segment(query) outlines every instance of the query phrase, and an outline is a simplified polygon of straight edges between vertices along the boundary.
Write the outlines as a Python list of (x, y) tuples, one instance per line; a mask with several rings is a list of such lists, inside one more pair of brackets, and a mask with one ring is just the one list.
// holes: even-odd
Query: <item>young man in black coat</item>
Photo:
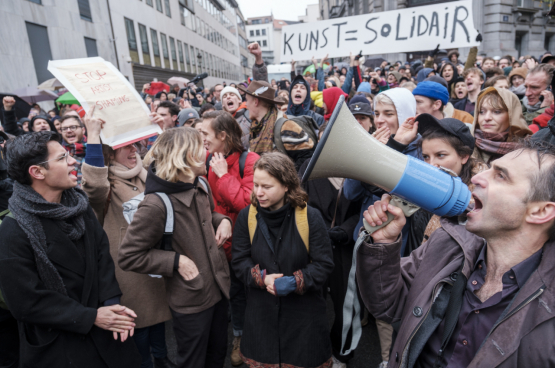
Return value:
[(75, 187), (78, 179), (72, 173), (75, 161), (60, 144), (60, 136), (53, 132), (37, 132), (17, 137), (8, 143), (6, 150), (8, 173), (14, 181), (14, 191), (9, 203), (10, 215), (6, 217), (0, 226), (0, 288), (8, 308), (18, 322), (20, 339), (20, 367), (47, 368), (84, 367), (139, 367), (141, 360), (134, 343), (127, 338), (133, 334), (135, 312), (118, 304), (121, 293), (115, 277), (114, 265), (110, 255), (107, 237), (89, 205), (85, 193)]

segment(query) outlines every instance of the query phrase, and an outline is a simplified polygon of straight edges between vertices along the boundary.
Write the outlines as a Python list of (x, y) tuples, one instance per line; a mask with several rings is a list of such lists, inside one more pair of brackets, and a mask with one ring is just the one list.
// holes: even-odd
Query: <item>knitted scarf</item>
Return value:
[(252, 120), (250, 138), (250, 150), (259, 154), (274, 151), (274, 128), (278, 113), (278, 108), (272, 107), (264, 117), (260, 121)]
[(476, 146), (481, 150), (491, 154), (500, 155), (504, 155), (515, 150), (517, 146), (517, 142), (508, 142), (507, 140), (509, 132), (507, 131), (500, 133), (492, 133), (484, 132), (479, 129), (475, 129), (475, 138)]
[(541, 107), (542, 102), (540, 101), (534, 105), (529, 105), (529, 103), (527, 98), (526, 96), (522, 98), (522, 103), (526, 108), (528, 113), (529, 112), (534, 112), (540, 109)]
[(13, 194), (9, 201), (9, 208), (15, 219), (29, 238), (34, 254), (38, 272), (40, 278), (48, 289), (67, 295), (67, 291), (60, 275), (55, 267), (47, 256), (46, 236), (40, 218), (53, 219), (63, 232), (73, 241), (80, 239), (85, 234), (85, 225), (84, 214), (88, 207), (88, 199), (85, 193), (79, 189), (70, 189), (63, 191), (61, 203), (48, 202), (30, 186), (14, 182)]
[(134, 168), (130, 169), (114, 160), (110, 162), (109, 173), (117, 177), (122, 179), (127, 180), (134, 178), (138, 176), (140, 180), (144, 183), (146, 181), (147, 173), (146, 169), (144, 169), (142, 161), (139, 154), (136, 152), (137, 163)]

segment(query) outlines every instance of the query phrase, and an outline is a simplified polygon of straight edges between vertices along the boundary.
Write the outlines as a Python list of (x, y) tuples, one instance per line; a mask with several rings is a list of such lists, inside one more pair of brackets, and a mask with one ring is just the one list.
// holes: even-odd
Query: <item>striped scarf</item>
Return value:
[(278, 114), (278, 108), (272, 107), (264, 117), (259, 121), (253, 120), (251, 124), (250, 133), (250, 151), (261, 154), (274, 151), (274, 129)]
[(504, 155), (515, 150), (517, 146), (517, 142), (507, 142), (509, 132), (507, 131), (499, 133), (492, 133), (484, 132), (479, 129), (475, 129), (475, 142), (477, 147), (481, 150), (491, 154), (503, 156)]

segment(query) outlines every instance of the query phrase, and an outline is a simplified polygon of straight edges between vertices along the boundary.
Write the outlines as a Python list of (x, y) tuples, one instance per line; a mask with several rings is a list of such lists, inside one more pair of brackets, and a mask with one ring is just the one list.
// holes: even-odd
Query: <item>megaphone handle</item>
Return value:
[(370, 224), (364, 219), (363, 218), (363, 223), (364, 227), (368, 234), (369, 235), (371, 235), (376, 231), (384, 227), (391, 222), (394, 218), (392, 214), (388, 212), (387, 215), (387, 220), (386, 222), (376, 226), (370, 226)]

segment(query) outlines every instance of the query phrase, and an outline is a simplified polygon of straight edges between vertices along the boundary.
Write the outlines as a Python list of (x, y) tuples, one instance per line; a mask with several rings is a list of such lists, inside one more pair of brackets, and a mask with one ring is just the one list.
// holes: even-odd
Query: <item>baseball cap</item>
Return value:
[(353, 115), (361, 115), (372, 116), (374, 115), (371, 107), (369, 103), (362, 103), (357, 102), (357, 103), (352, 104), (348, 107)]
[(475, 140), (471, 133), (468, 126), (460, 120), (452, 118), (445, 118), (440, 120), (429, 114), (421, 114), (416, 117), (416, 121), (418, 121), (418, 133), (423, 134), (428, 130), (433, 129), (437, 129), (445, 131), (459, 138), (465, 146), (467, 146), (473, 150), (475, 146)]

